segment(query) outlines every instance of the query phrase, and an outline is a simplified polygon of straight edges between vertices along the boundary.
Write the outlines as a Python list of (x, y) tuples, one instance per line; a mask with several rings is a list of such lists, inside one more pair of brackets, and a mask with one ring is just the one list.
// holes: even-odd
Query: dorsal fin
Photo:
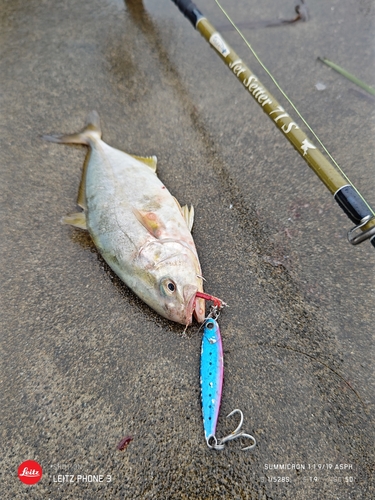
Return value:
[(182, 212), (185, 219), (185, 221), (190, 232), (191, 232), (193, 226), (194, 220), (194, 208), (192, 204), (190, 208), (190, 210), (187, 205), (184, 205), (182, 208)]
[(156, 173), (157, 165), (157, 157), (155, 156), (144, 157), (133, 155), (131, 155), (132, 157), (145, 164), (152, 170)]
[(173, 197), (185, 220), (187, 226), (190, 232), (191, 232), (193, 226), (194, 218), (194, 208), (192, 204), (189, 211), (188, 205), (184, 205), (183, 208), (175, 197)]

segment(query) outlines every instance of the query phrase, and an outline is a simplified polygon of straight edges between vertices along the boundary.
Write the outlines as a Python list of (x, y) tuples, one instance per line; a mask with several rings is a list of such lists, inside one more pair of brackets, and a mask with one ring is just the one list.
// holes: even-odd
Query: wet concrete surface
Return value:
[[(34, 499), (374, 499), (374, 358), (372, 314), (374, 299), (374, 250), (367, 242), (356, 248), (347, 243), (345, 233), (352, 226), (323, 185), (169, 0), (147, 1), (2, 1), (1, 6), (0, 59), (1, 145), (1, 271), (2, 293), (1, 376), (1, 498)], [(75, 132), (82, 127), (87, 112), (98, 109), (106, 143), (137, 155), (157, 154), (159, 176), (181, 203), (195, 205), (196, 217), (193, 231), (209, 293), (223, 298), (229, 305), (219, 318), (224, 347), (225, 378), (218, 436), (232, 431), (234, 423), (224, 418), (235, 407), (244, 412), (244, 429), (258, 439), (256, 450), (241, 452), (241, 442), (231, 442), (223, 452), (210, 451), (205, 444), (201, 418), (199, 382), (200, 332), (195, 324), (183, 335), (181, 326), (160, 318), (128, 290), (101, 259), (86, 233), (60, 224), (60, 217), (73, 211), (86, 148), (46, 144), (39, 137), (46, 133)], [(331, 59), (374, 86), (374, 2), (363, 0), (310, 1), (310, 21), (287, 26), (248, 30), (245, 35), (354, 182), (374, 207), (374, 101), (315, 58), (319, 56)], [(226, 4), (236, 22), (293, 17), (294, 2), (265, 2)], [(33, 487), (22, 484), (17, 477), (17, 467), (26, 459), (37, 460), (43, 467), (43, 479)], [(275, 89), (234, 32), (227, 31), (224, 36), (275, 96)], [(198, 5), (214, 25), (227, 24), (214, 2), (203, 0)], [(115, 448), (122, 437), (129, 434), (135, 438), (123, 452)], [(103, 483), (85, 482), (77, 477), (102, 474)], [(316, 90), (317, 82), (325, 84), (325, 91)]]

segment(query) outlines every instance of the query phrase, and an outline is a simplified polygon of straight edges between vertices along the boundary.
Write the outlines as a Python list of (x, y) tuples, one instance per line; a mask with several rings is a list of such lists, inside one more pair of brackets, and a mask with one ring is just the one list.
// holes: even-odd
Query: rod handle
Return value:
[(372, 215), (371, 211), (368, 206), (351, 185), (346, 185), (341, 188), (335, 193), (334, 197), (336, 201), (353, 223), (359, 224), (367, 215)]
[(192, 24), (195, 28), (198, 21), (203, 16), (202, 14), (194, 3), (190, 0), (172, 0), (182, 13)]
[(348, 232), (348, 239), (351, 244), (356, 245), (369, 238), (371, 243), (375, 248), (375, 227), (374, 223), (375, 217), (373, 211), (361, 197), (352, 185), (345, 185), (336, 192), (334, 196), (336, 201), (351, 221), (357, 225)]

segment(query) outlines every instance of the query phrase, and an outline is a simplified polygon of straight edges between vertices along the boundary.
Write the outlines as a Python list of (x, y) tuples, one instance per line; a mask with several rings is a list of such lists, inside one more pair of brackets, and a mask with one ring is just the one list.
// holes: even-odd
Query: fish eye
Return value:
[(214, 327), (214, 323), (211, 321), (207, 323), (206, 327), (209, 329), (213, 329)]
[(168, 278), (166, 279), (164, 279), (161, 283), (163, 291), (168, 295), (172, 295), (176, 292), (177, 288), (177, 287), (174, 281)]

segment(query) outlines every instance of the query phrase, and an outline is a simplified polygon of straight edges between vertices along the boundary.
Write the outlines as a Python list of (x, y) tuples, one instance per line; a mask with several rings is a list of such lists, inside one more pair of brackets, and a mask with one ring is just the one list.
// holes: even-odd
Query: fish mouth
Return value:
[(204, 299), (197, 297), (198, 288), (193, 285), (186, 285), (184, 288), (183, 293), (185, 305), (185, 311), (186, 325), (190, 325), (192, 322), (193, 315), (199, 323), (203, 322), (205, 318), (205, 304)]
[(203, 323), (205, 319), (205, 303), (204, 299), (200, 298), (199, 298), (195, 296), (194, 308), (193, 313), (198, 323)]

